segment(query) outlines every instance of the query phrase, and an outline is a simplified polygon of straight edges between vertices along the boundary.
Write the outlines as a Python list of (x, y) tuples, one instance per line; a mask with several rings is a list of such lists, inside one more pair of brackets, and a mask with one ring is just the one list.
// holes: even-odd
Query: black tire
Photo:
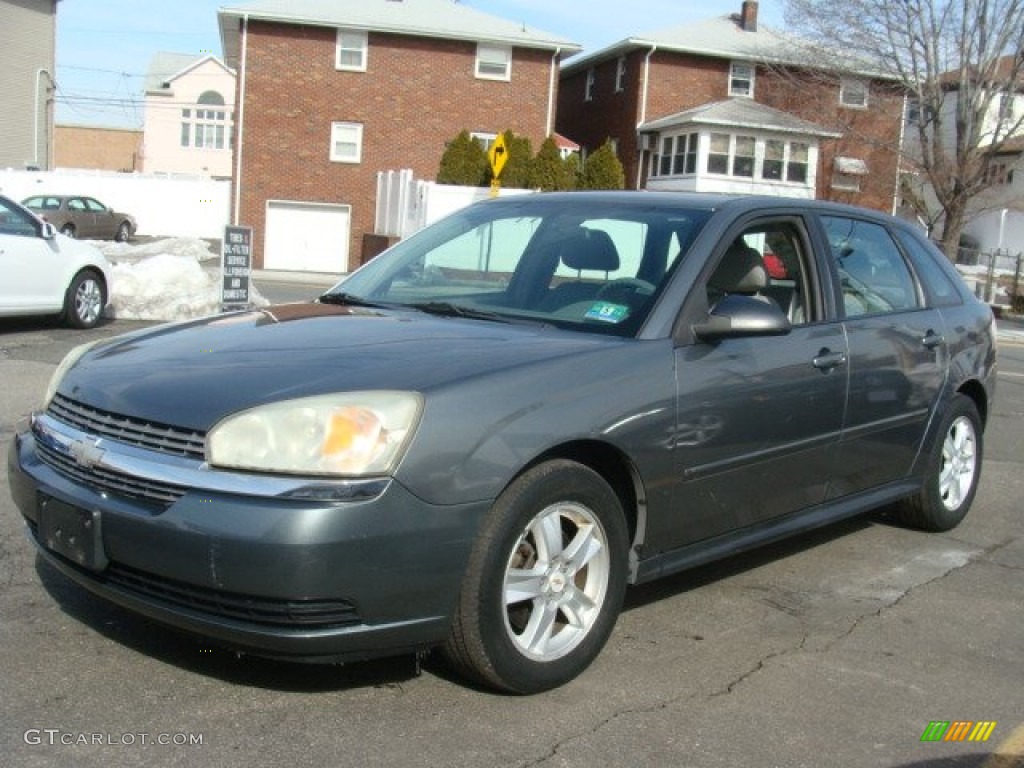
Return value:
[(919, 493), (897, 504), (893, 511), (896, 519), (906, 525), (928, 531), (947, 531), (957, 526), (967, 513), (973, 501), (980, 479), (983, 451), (982, 425), (977, 408), (969, 397), (957, 393), (952, 399), (942, 419), (934, 446), (928, 459), (923, 486)]
[(119, 225), (114, 238), (115, 242), (128, 242), (130, 238), (131, 226), (128, 221), (123, 221)]
[(587, 669), (607, 641), (620, 610), (626, 584), (628, 534), (621, 503), (611, 487), (593, 470), (568, 460), (555, 460), (536, 466), (519, 477), (500, 495), (486, 517), (472, 551), (454, 615), (453, 628), (443, 651), (456, 669), (487, 686), (510, 693), (527, 694), (543, 691), (566, 683)]
[(60, 230), (61, 234), (62, 234), (70, 238), (75, 238), (76, 234), (75, 227), (69, 223), (62, 226)]
[(67, 323), (73, 327), (83, 329), (91, 328), (97, 325), (102, 317), (106, 303), (106, 290), (102, 280), (96, 272), (87, 269), (77, 274), (72, 280), (66, 292), (62, 316)]

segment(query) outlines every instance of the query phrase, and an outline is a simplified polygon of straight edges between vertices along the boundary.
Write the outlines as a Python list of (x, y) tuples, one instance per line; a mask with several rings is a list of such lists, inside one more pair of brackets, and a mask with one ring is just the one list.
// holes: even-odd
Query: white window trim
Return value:
[[(368, 52), (368, 33), (365, 31), (346, 28), (338, 28), (336, 37), (335, 68), (340, 71), (352, 71), (365, 72), (367, 68)], [(347, 51), (350, 52), (359, 50), (361, 57), (361, 63), (355, 66), (351, 65), (346, 65), (342, 63), (342, 53)], [(361, 44), (359, 48), (343, 48), (343, 35), (359, 38)]]
[[(853, 78), (841, 78), (840, 83), (839, 102), (842, 107), (853, 109), (867, 109), (870, 101), (870, 96), (869, 85), (866, 80)], [(851, 86), (858, 90), (863, 90), (863, 100), (855, 102), (847, 101), (847, 96)]]
[(485, 151), (489, 150), (496, 140), (498, 135), (497, 133), (484, 132), (480, 131), (470, 132), (470, 137), (478, 142)]
[(626, 56), (620, 56), (617, 61), (616, 68), (615, 92), (622, 92), (625, 86), (626, 64)]
[[(750, 98), (754, 97), (756, 77), (756, 68), (753, 63), (740, 61), (730, 62), (728, 88), (728, 95), (731, 97)], [(749, 81), (749, 88), (748, 92), (737, 92), (733, 90), (733, 79), (741, 79)], [(741, 77), (737, 78), (734, 73), (737, 68), (743, 68), (747, 70), (748, 74)]]
[[(475, 77), (479, 79), (502, 81), (511, 81), (512, 49), (506, 46), (478, 43), (477, 48), (475, 66)], [(481, 65), (497, 65), (499, 56), (489, 56), (485, 54), (499, 54), (504, 61), (504, 72), (500, 73), (481, 71)]]
[[(332, 122), (330, 140), (330, 161), (351, 164), (361, 164), (363, 137), (363, 127), (362, 123), (344, 122)], [(340, 138), (338, 134), (345, 131), (352, 131), (356, 148), (354, 156), (348, 156), (336, 153), (336, 149)]]

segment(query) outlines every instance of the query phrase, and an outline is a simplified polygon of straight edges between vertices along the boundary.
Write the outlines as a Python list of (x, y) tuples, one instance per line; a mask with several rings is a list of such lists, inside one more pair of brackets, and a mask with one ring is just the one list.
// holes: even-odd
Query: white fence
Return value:
[[(444, 185), (415, 179), (410, 169), (395, 171), (378, 172), (377, 177), (377, 186), (375, 234), (403, 238), (409, 236), (425, 226), (461, 208), (490, 196), (489, 188)], [(502, 188), (498, 196), (530, 194), (532, 190)]]
[(146, 236), (167, 236), (221, 238), (230, 216), (230, 182), (197, 176), (158, 174), (124, 173), (84, 170), (63, 170), (40, 172), (7, 169), (0, 171), (0, 193), (19, 201), (35, 194), (77, 194), (94, 197), (107, 206), (134, 216), (138, 224), (138, 234)]

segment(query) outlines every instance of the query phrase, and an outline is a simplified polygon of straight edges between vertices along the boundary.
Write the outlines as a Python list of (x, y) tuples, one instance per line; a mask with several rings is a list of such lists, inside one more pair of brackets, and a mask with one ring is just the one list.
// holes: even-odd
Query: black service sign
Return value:
[(229, 226), (225, 228), (222, 249), (222, 305), (228, 307), (249, 306), (250, 298), (252, 228), (246, 227)]

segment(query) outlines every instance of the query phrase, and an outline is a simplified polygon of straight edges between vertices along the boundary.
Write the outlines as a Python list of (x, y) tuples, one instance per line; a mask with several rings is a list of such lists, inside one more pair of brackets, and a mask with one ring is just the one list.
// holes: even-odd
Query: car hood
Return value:
[(621, 339), (559, 330), (548, 326), (433, 316), (411, 311), (312, 304), (285, 305), (157, 327), (116, 338), (89, 351), (65, 374), (58, 391), (63, 395), (111, 413), (204, 431), (228, 414), (264, 403), (337, 391), (389, 389), (423, 392), (486, 375), (625, 342)]

